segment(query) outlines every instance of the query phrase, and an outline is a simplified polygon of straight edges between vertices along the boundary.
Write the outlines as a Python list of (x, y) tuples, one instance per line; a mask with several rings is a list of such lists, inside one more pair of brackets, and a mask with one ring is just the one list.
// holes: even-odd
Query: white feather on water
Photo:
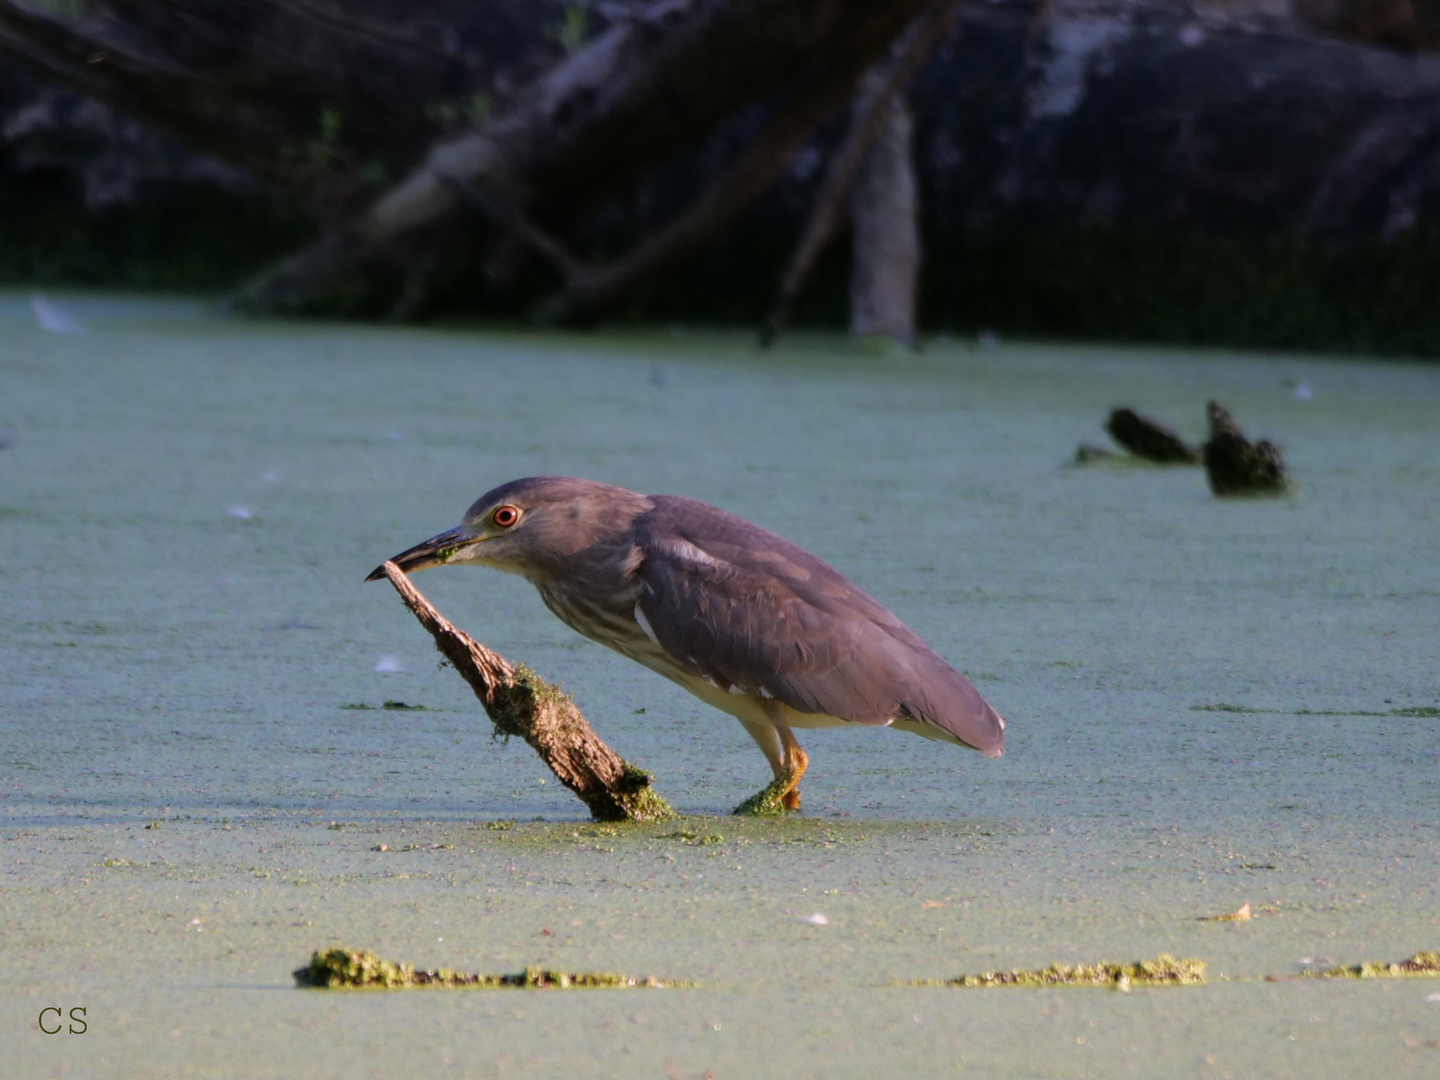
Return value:
[(86, 333), (86, 328), (83, 323), (65, 311), (58, 305), (39, 292), (30, 295), (31, 310), (41, 328), (48, 332), (65, 334)]

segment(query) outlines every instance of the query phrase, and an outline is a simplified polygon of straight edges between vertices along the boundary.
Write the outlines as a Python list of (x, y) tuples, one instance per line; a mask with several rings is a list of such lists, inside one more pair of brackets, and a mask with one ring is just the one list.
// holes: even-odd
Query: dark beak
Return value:
[[(458, 526), (431, 538), (402, 552), (391, 559), (401, 570), (407, 573), (446, 563), (458, 549), (478, 542), (483, 538), (467, 534), (462, 526)], [(365, 581), (375, 581), (385, 577), (383, 565), (370, 572)]]

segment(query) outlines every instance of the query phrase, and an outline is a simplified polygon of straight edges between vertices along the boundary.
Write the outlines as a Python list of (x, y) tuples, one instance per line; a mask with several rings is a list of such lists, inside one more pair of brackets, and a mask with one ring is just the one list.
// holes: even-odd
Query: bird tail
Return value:
[(916, 720), (939, 729), (952, 739), (991, 758), (999, 758), (1004, 752), (1006, 720), (984, 698), (969, 679), (936, 656), (937, 669), (927, 681), (927, 700), (917, 709), (907, 705), (906, 712)]

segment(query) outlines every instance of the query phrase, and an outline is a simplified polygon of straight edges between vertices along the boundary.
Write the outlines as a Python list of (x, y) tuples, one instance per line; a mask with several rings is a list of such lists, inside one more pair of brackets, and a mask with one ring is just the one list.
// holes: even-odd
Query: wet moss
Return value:
[[(1053, 964), (1044, 969), (1028, 970), (992, 971), (940, 981), (938, 985), (961, 987), (1026, 986), (1031, 987), (1076, 986), (1100, 986), (1126, 990), (1137, 985), (1200, 985), (1206, 982), (1206, 963), (1194, 958), (1176, 958), (1167, 954), (1161, 954), (1154, 958), (1127, 964), (1108, 962), (1091, 965), (1075, 965)], [(916, 985), (937, 985), (933, 982)]]
[(1415, 977), (1431, 977), (1440, 978), (1440, 951), (1417, 952), (1409, 959), (1397, 963), (1375, 962), (1363, 962), (1359, 964), (1303, 973), (1303, 977), (1333, 979), (1337, 978), (1360, 979)]
[(417, 970), (411, 965), (384, 960), (369, 952), (337, 947), (314, 952), (308, 965), (292, 973), (300, 986), (314, 988), (397, 989), (431, 987), (437, 988), (604, 989), (659, 988), (688, 986), (692, 984), (604, 972), (585, 972), (573, 973), (531, 967), (514, 974), (465, 974), (446, 969)]
[(626, 761), (622, 778), (617, 786), (618, 792), (614, 798), (624, 810), (626, 820), (640, 822), (656, 822), (672, 820), (680, 816), (654, 788), (652, 774)]
[(780, 817), (791, 812), (783, 804), (782, 799), (794, 785), (791, 778), (782, 775), (753, 796), (749, 797), (736, 807), (732, 813), (736, 816), (769, 817)]
[[(505, 736), (515, 735), (525, 739), (551, 764), (550, 758), (540, 749), (536, 726), (542, 717), (561, 726), (569, 725), (568, 735), (585, 723), (569, 695), (526, 664), (515, 666), (510, 686), (497, 686), (492, 703), (487, 708), (498, 731)], [(610, 822), (654, 822), (671, 820), (679, 815), (653, 787), (653, 775), (623, 759), (621, 776), (615, 782), (583, 791), (567, 784), (586, 805), (596, 820)], [(585, 734), (598, 742), (586, 725)]]

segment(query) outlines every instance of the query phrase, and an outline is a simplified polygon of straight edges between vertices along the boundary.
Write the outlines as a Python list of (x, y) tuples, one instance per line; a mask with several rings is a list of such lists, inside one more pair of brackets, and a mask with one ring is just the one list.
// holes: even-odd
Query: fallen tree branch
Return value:
[(457, 176), (444, 175), (440, 178), (454, 189), (464, 202), (494, 224), (511, 231), (525, 244), (546, 260), (565, 282), (567, 286), (580, 283), (589, 273), (588, 268), (559, 241), (537, 226), (515, 205), (491, 196), (475, 185)]
[(386, 561), (383, 570), (405, 604), (434, 639), (437, 648), (469, 684), (500, 734), (519, 737), (532, 747), (559, 780), (585, 803), (597, 821), (658, 821), (678, 816), (651, 785), (652, 776), (621, 758), (598, 737), (570, 698), (531, 670), (514, 665), (453, 625), (418, 591), (395, 563)]
[(605, 312), (641, 284), (703, 247), (724, 232), (779, 175), (791, 154), (811, 130), (844, 99), (863, 70), (863, 62), (837, 66), (798, 93), (792, 102), (757, 135), (735, 161), (677, 218), (643, 240), (631, 253), (611, 264), (585, 271), (568, 280), (564, 292), (543, 302), (536, 313), (542, 322), (560, 322), (593, 318)]
[(861, 104), (844, 140), (832, 157), (802, 234), (784, 274), (774, 302), (762, 326), (759, 340), (761, 348), (768, 348), (788, 316), (788, 312), (823, 249), (834, 234), (841, 211), (870, 150), (883, 129), (889, 104), (907, 87), (941, 36), (951, 28), (961, 6), (960, 0), (935, 0), (926, 10), (917, 15), (893, 49), (882, 82), (869, 101)]
[(513, 110), (474, 133), (434, 145), (422, 163), (356, 218), (248, 286), (236, 298), (237, 307), (260, 311), (303, 310), (339, 276), (380, 258), (406, 234), (444, 221), (462, 206), (454, 181), (462, 181), (535, 220), (546, 220), (546, 211), (572, 218), (635, 180), (745, 104), (788, 87), (799, 86), (788, 109), (760, 137), (766, 143), (743, 154), (690, 212), (612, 267), (583, 275), (549, 307), (556, 314), (599, 311), (647, 276), (703, 243), (732, 220), (779, 171), (790, 148), (841, 99), (862, 70), (897, 36), (925, 0), (895, 0), (879, 5), (863, 0), (662, 0), (575, 51), (524, 90)]

